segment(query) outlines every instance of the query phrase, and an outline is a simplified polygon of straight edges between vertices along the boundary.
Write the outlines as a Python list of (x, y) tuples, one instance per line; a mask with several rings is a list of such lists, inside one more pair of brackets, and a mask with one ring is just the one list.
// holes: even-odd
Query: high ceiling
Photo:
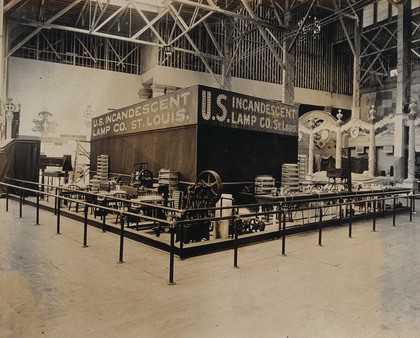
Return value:
[[(12, 55), (39, 32), (52, 29), (73, 32), (134, 43), (159, 47), (171, 46), (181, 52), (193, 54), (201, 59), (211, 73), (211, 66), (208, 60), (223, 60), (225, 52), (211, 27), (223, 21), (231, 23), (233, 30), (239, 31), (238, 25), (242, 25), (241, 32), (255, 30), (266, 44), (279, 64), (281, 63), (278, 46), (282, 45), (281, 38), (298, 36), (301, 32), (298, 22), (311, 25), (305, 20), (318, 14), (320, 26), (325, 26), (335, 24), (338, 31), (333, 42), (342, 47), (343, 52), (352, 53), (351, 39), (353, 23), (358, 22), (364, 14), (362, 9), (370, 7), (378, 11), (385, 6), (389, 12), (403, 1), (393, 0), (5, 0), (3, 8), (9, 27), (9, 40), (10, 48), (7, 55)], [(388, 75), (389, 67), (386, 63), (396, 55), (397, 41), (397, 27), (396, 18), (386, 19), (363, 29), (361, 45), (362, 67), (362, 79), (373, 75), (380, 85), (382, 75)], [(412, 54), (414, 59), (420, 59), (420, 16), (417, 9), (412, 17)], [(214, 52), (210, 52), (195, 41), (191, 34), (196, 27), (202, 27), (214, 45)], [(175, 43), (181, 39), (185, 39), (190, 43), (186, 47)], [(163, 34), (158, 28), (164, 22), (167, 27), (167, 34)]]
[[(155, 27), (162, 20), (174, 22), (181, 30), (184, 35), (200, 24), (228, 19), (249, 21), (268, 30), (277, 29), (285, 29), (284, 19), (286, 14), (305, 6), (316, 7), (328, 10), (335, 15), (335, 21), (340, 17), (346, 16), (354, 18), (356, 10), (375, 0), (256, 0), (122, 0), (4, 0), (4, 11), (7, 19), (24, 26), (33, 27), (39, 30), (54, 28), (82, 32), (100, 36), (110, 36), (120, 39), (124, 39), (141, 43), (161, 46), (171, 43), (157, 33)], [(254, 12), (255, 3), (273, 9), (269, 17), (262, 17), (260, 13)], [(22, 36), (17, 35), (18, 40), (22, 40)]]

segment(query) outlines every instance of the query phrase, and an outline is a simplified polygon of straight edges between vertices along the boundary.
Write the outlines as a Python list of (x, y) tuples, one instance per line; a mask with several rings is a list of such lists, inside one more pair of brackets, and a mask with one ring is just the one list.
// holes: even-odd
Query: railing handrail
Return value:
[[(195, 219), (182, 219), (171, 222), (141, 214), (142, 218), (173, 225), (195, 222), (203, 222), (232, 219), (235, 218), (246, 218), (271, 215), (281, 212), (295, 212), (312, 210), (316, 210), (322, 207), (333, 207), (346, 206), (358, 203), (372, 202), (368, 197), (377, 197), (375, 201), (384, 201), (393, 199), (395, 197), (385, 197), (384, 193), (393, 196), (403, 194), (407, 195), (401, 197), (420, 196), (417, 194), (411, 194), (413, 190), (407, 189), (398, 190), (392, 189), (373, 192), (365, 192), (353, 195), (346, 192), (341, 195), (332, 196), (314, 199), (299, 199), (288, 201), (279, 201), (270, 203), (256, 204), (250, 204), (203, 208), (179, 209), (169, 207), (146, 202), (136, 201), (135, 204), (138, 205), (151, 207), (182, 215), (187, 215), (196, 213), (202, 211), (213, 211), (226, 210), (231, 210), (231, 215), (208, 217), (202, 217)], [(116, 209), (106, 207), (100, 204), (96, 204), (77, 199), (73, 199), (69, 197), (10, 184), (0, 182), (0, 184), (27, 191), (55, 197), (59, 197), (63, 200), (65, 200), (106, 210), (116, 212)], [(296, 204), (303, 203), (320, 203), (326, 201), (345, 199), (354, 198), (351, 200), (338, 203), (334, 203), (324, 206), (319, 205), (295, 207)], [(61, 186), (54, 186), (54, 188), (71, 192), (75, 191), (81, 194), (86, 194), (94, 196), (99, 196), (94, 192), (79, 190)], [(260, 208), (269, 207), (274, 209), (254, 212), (244, 213), (237, 215), (233, 211), (240, 209), (250, 209), (256, 207)], [(108, 196), (103, 196), (104, 199), (113, 201), (130, 202), (131, 200), (110, 195)], [(41, 183), (15, 179), (11, 179), (15, 181), (37, 185)], [(139, 214), (126, 211), (120, 211), (122, 215), (126, 214), (136, 216)], [(364, 196), (366, 199), (359, 199)]]
[[(62, 187), (55, 187), (57, 193), (51, 193), (20, 186), (4, 182), (0, 182), (0, 186), (6, 186), (6, 211), (8, 211), (8, 202), (9, 188), (19, 189), (20, 197), (20, 217), (22, 217), (22, 191), (29, 191), (37, 194), (37, 223), (38, 225), (39, 201), (40, 195), (54, 196), (58, 198), (57, 219), (57, 233), (60, 233), (60, 210), (61, 200), (73, 201), (78, 203), (84, 205), (84, 230), (83, 247), (87, 247), (87, 211), (89, 206), (120, 214), (120, 247), (119, 262), (123, 264), (124, 228), (124, 215), (129, 216), (140, 217), (144, 219), (169, 225), (170, 229), (170, 239), (169, 252), (170, 256), (169, 267), (169, 285), (174, 284), (174, 271), (175, 231), (178, 226), (182, 228), (185, 224), (192, 223), (210, 222), (221, 220), (231, 220), (233, 228), (234, 267), (237, 268), (239, 242), (238, 239), (238, 219), (249, 217), (255, 217), (273, 214), (279, 216), (278, 220), (279, 226), (277, 231), (278, 237), (282, 239), (282, 254), (285, 255), (286, 221), (286, 213), (308, 210), (319, 210), (318, 219), (318, 227), (319, 235), (318, 244), (322, 245), (323, 214), (322, 209), (327, 208), (340, 207), (340, 219), (343, 220), (341, 212), (341, 207), (350, 205), (350, 212), (348, 216), (349, 224), (349, 237), (352, 237), (352, 205), (357, 204), (373, 202), (373, 231), (375, 231), (376, 217), (376, 202), (383, 201), (382, 207), (385, 208), (385, 200), (393, 200), (393, 226), (395, 226), (396, 210), (396, 198), (406, 198), (410, 200), (410, 222), (412, 221), (413, 203), (414, 198), (420, 195), (409, 189), (380, 191), (369, 193), (350, 195), (346, 194), (311, 200), (301, 200), (302, 203), (309, 203), (318, 202), (317, 205), (295, 208), (297, 200), (291, 201), (285, 203), (281, 201), (271, 204), (274, 210), (267, 210), (243, 214), (238, 213), (239, 208), (243, 208), (245, 206), (235, 205), (219, 208), (220, 209), (231, 209), (231, 215), (215, 217), (210, 217), (191, 219), (169, 220), (132, 212), (121, 209), (117, 209), (94, 203), (87, 202), (86, 200), (74, 199), (61, 194), (62, 190), (74, 191), (86, 194), (91, 192)], [(208, 209), (203, 208), (191, 210), (167, 208), (185, 216), (186, 212), (201, 210), (219, 209), (215, 207)], [(111, 199), (129, 202), (131, 200), (112, 196), (104, 196), (105, 199)], [(42, 183), (13, 179), (16, 181), (35, 185), (39, 188)], [(340, 202), (324, 205), (319, 203), (327, 200), (331, 201), (333, 199), (337, 200)], [(180, 240), (180, 257), (183, 251), (183, 244)], [(154, 204), (142, 203), (157, 208), (161, 207)], [(140, 204), (140, 201), (136, 201), (135, 204)], [(253, 206), (262, 206), (255, 203)], [(345, 200), (351, 198), (351, 200)]]

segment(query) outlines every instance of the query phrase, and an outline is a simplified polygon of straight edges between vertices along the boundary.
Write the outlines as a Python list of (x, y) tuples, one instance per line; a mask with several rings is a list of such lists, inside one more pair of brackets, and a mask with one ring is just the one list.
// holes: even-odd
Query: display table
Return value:
[[(44, 185), (42, 187), (42, 191), (45, 192), (49, 193), (52, 186), (56, 186), (56, 187), (60, 186), (65, 182), (66, 174), (64, 171), (43, 171), (42, 174), (42, 182), (40, 183), (48, 185), (46, 190)], [(47, 201), (49, 200), (49, 196), (47, 194)], [(63, 178), (63, 183), (62, 181)]]
[[(60, 186), (62, 185), (61, 181), (63, 177), (65, 180), (66, 173), (63, 171), (44, 171), (42, 174), (42, 183), (44, 183), (50, 185)], [(58, 184), (54, 184), (57, 183), (56, 180), (57, 178), (58, 180)], [(45, 179), (45, 178), (47, 178), (46, 182)]]
[[(357, 206), (360, 214), (360, 212), (367, 213), (371, 208), (371, 202), (376, 201), (383, 196), (395, 195), (398, 203), (398, 198), (408, 198), (409, 189), (401, 188), (390, 188), (386, 189), (360, 189), (352, 191), (314, 191), (311, 193), (296, 193), (280, 195), (267, 194), (263, 195), (254, 195), (259, 205), (259, 212), (267, 212), (266, 219), (273, 209), (285, 207), (288, 211), (289, 217), (289, 221), (297, 219), (297, 213), (301, 214), (299, 220), (303, 223), (310, 223), (314, 220), (318, 219), (320, 210), (322, 212), (324, 219), (330, 219), (339, 218), (349, 215), (349, 213), (355, 214)], [(380, 204), (380, 209), (385, 210), (385, 205), (387, 201), (383, 200)], [(341, 206), (340, 203), (346, 203)], [(391, 203), (390, 199), (387, 203)]]
[(303, 201), (320, 198), (329, 197), (335, 197), (341, 194), (338, 192), (321, 192), (317, 193), (303, 193), (283, 194), (285, 195), (279, 194), (280, 195), (266, 194), (256, 195), (254, 196), (258, 204), (276, 203), (281, 202)]

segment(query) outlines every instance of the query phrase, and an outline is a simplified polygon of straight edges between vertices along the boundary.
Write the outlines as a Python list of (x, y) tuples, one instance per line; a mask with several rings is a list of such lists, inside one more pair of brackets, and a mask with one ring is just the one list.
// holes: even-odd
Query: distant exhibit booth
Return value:
[(205, 170), (213, 170), (219, 174), (224, 184), (224, 190), (234, 186), (234, 182), (251, 182), (259, 175), (271, 175), (277, 179), (281, 178), (281, 167), (283, 163), (297, 163), (298, 134), (298, 110), (296, 106), (284, 104), (278, 101), (262, 99), (219, 89), (197, 85), (113, 111), (94, 118), (92, 122), (91, 169), (96, 170), (96, 158), (103, 154), (109, 155), (109, 172), (114, 173), (130, 174), (134, 163), (142, 162), (147, 163), (147, 168), (155, 175), (163, 168), (180, 173), (180, 182), (195, 182), (199, 173)]

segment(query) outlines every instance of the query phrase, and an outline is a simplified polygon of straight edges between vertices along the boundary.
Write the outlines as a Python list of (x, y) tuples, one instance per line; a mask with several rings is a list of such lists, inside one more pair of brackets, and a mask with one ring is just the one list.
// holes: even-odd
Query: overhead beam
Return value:
[(43, 28), (49, 28), (49, 25), (64, 14), (65, 13), (82, 1), (83, 0), (75, 0), (74, 2), (70, 4), (58, 13), (52, 17), (44, 23), (38, 27), (25, 38), (12, 48), (8, 53), (6, 57), (10, 56), (21, 47), (34, 36)]
[(97, 63), (97, 59), (92, 55), (88, 49), (80, 39), (78, 36), (75, 36), (78, 41), (81, 45), (85, 51), (93, 61), (95, 63)]
[[(186, 5), (193, 7), (197, 7), (208, 11), (212, 11), (226, 16), (235, 17), (239, 19), (244, 20), (251, 21), (262, 26), (271, 27), (269, 28), (273, 29), (273, 26), (265, 21), (258, 18), (254, 16), (255, 17), (250, 17), (236, 12), (232, 12), (227, 10), (224, 10), (217, 6), (212, 2), (210, 2), (214, 4), (212, 5), (208, 5), (196, 2), (189, 0), (171, 0), (172, 3), (178, 3)], [(287, 28), (283, 25), (279, 25), (278, 27), (283, 28)]]
[(213, 43), (220, 57), (224, 57), (223, 51), (216, 38), (210, 28), (207, 22), (205, 21), (204, 20), (203, 24), (206, 30), (209, 35), (209, 36)]
[[(335, 13), (339, 16), (339, 18), (347, 17), (354, 20), (358, 20), (358, 19), (357, 15), (354, 15), (343, 12), (339, 9), (335, 7), (334, 9), (326, 6), (324, 6), (317, 4), (317, 8), (321, 8)], [(349, 7), (353, 8), (352, 6)]]
[[(271, 42), (267, 36), (263, 27), (257, 24), (257, 27), (262, 37), (267, 44), (269, 49), (273, 54), (274, 57), (278, 63), (280, 67), (284, 70), (284, 67), (283, 62), (280, 57), (276, 50), (274, 48)], [(250, 7), (246, 0), (241, 0), (242, 3), (245, 8), (252, 18), (255, 18), (256, 16), (252, 9)]]
[(107, 0), (107, 1), (104, 7), (100, 6), (99, 5), (101, 12), (97, 19), (92, 22), (92, 26), (91, 30), (94, 30), (95, 28), (98, 24), (102, 17), (106, 11), (111, 0)]
[(358, 20), (354, 20), (353, 25), (354, 39), (354, 43), (353, 48), (354, 46), (353, 63), (353, 85), (352, 104), (351, 115), (352, 119), (361, 119), (361, 105), (360, 96), (361, 74), (361, 31), (360, 24)]
[(147, 23), (145, 27), (144, 27), (132, 36), (132, 38), (136, 39), (137, 38), (143, 34), (145, 32), (158, 21), (169, 12), (169, 8), (170, 7), (166, 8), (162, 11), (152, 20)]
[(398, 3), (397, 26), (397, 34), (398, 38), (397, 47), (397, 84), (396, 99), (394, 145), (394, 179), (398, 180), (405, 178), (404, 165), (406, 157), (405, 152), (405, 137), (406, 135), (404, 123), (404, 106), (409, 103), (411, 94), (411, 7), (411, 0), (406, 1), (402, 1)]
[[(292, 41), (290, 37), (283, 40), (283, 54), (284, 66), (282, 72), (282, 102), (289, 104), (294, 104), (295, 98), (295, 53), (294, 38)], [(291, 24), (293, 18), (293, 14), (291, 11), (287, 11), (284, 18), (286, 24)], [(285, 6), (289, 5), (287, 0)]]
[[(20, 0), (13, 0), (11, 1), (7, 4), (3, 6), (3, 14), (4, 14), (14, 7), (14, 6), (20, 2), (22, 1)], [(2, 0), (2, 2), (3, 4), (3, 0)]]
[(183, 36), (188, 33), (194, 28), (203, 22), (215, 12), (210, 12), (208, 13), (202, 17), (192, 25), (188, 26), (188, 27), (186, 30), (170, 41), (167, 43), (170, 45), (172, 44)]
[(45, 40), (50, 48), (54, 53), (59, 60), (61, 60), (61, 57), (60, 56), (55, 49), (46, 36), (41, 32), (42, 35)]
[(53, 22), (67, 12), (83, 0), (74, 0), (74, 2), (70, 4), (63, 9), (58, 13), (49, 19), (47, 20), (46, 24), (52, 23)]
[[(66, 31), (95, 36), (107, 38), (139, 44), (163, 48), (165, 44), (160, 44), (160, 43), (147, 40), (135, 39), (128, 37), (119, 36), (108, 33), (99, 32), (91, 31), (93, 32), (88, 31), (90, 30), (54, 24), (49, 24), (48, 28)], [(12, 52), (11, 50), (8, 55), (9, 56), (11, 55), (25, 43), (43, 28), (45, 24), (37, 22), (24, 22), (26, 23), (19, 22), (22, 24), (28, 26), (35, 27), (36, 31), (32, 32), (30, 37), (19, 43), (19, 47), (15, 47)], [(220, 61), (224, 58), (210, 54), (190, 50), (177, 47), (175, 47), (175, 50), (186, 53), (204, 57), (207, 59), (211, 59)]]
[(122, 7), (126, 7), (128, 2), (136, 5), (137, 7), (143, 11), (153, 12), (158, 13), (163, 9), (167, 7), (166, 4), (167, 0), (111, 0), (110, 4), (113, 5)]
[[(194, 50), (197, 54), (196, 54), (201, 60), (206, 68), (213, 77), (216, 80), (220, 87), (223, 87), (223, 85), (218, 78), (217, 78), (208, 62), (196, 45), (193, 40), (189, 35), (188, 32), (185, 36), (188, 41)], [(183, 19), (179, 15), (176, 10), (172, 4), (169, 4), (171, 11), (170, 13), (174, 20), (177, 18), (177, 24), (181, 30), (182, 31), (188, 30), (188, 26)]]
[(97, 32), (109, 22), (114, 19), (114, 18), (119, 16), (128, 6), (128, 3), (126, 3), (126, 6), (122, 7), (121, 7), (111, 15), (99, 25), (93, 30), (93, 32)]
[(295, 33), (293, 39), (289, 44), (288, 42), (288, 53), (291, 49), (291, 48), (295, 46), (295, 43), (298, 37), (302, 30), (302, 28), (305, 24), (307, 19), (309, 16), (310, 12), (314, 5), (315, 1), (316, 0), (312, 0), (311, 4), (306, 13), (302, 21), (302, 23), (298, 28), (298, 29)]
[[(146, 24), (150, 24), (150, 22), (146, 16), (140, 8), (134, 3), (133, 4), (138, 13), (144, 21)], [(153, 25), (149, 25), (150, 29), (155, 35), (162, 44), (165, 44), (165, 42), (164, 40), (159, 33), (154, 27)]]
[[(349, 33), (345, 24), (342, 16), (339, 17), (340, 23), (345, 34), (346, 38), (351, 50), (352, 50), (353, 56), (356, 56), (356, 52), (353, 41), (352, 41)], [(334, 7), (336, 10), (337, 12), (339, 9), (336, 0), (334, 0), (333, 3)]]
[(33, 31), (23, 39), (10, 50), (9, 51), (6, 57), (7, 58), (14, 54), (18, 49), (19, 49), (34, 36), (39, 33), (42, 29), (44, 27), (40, 26)]

